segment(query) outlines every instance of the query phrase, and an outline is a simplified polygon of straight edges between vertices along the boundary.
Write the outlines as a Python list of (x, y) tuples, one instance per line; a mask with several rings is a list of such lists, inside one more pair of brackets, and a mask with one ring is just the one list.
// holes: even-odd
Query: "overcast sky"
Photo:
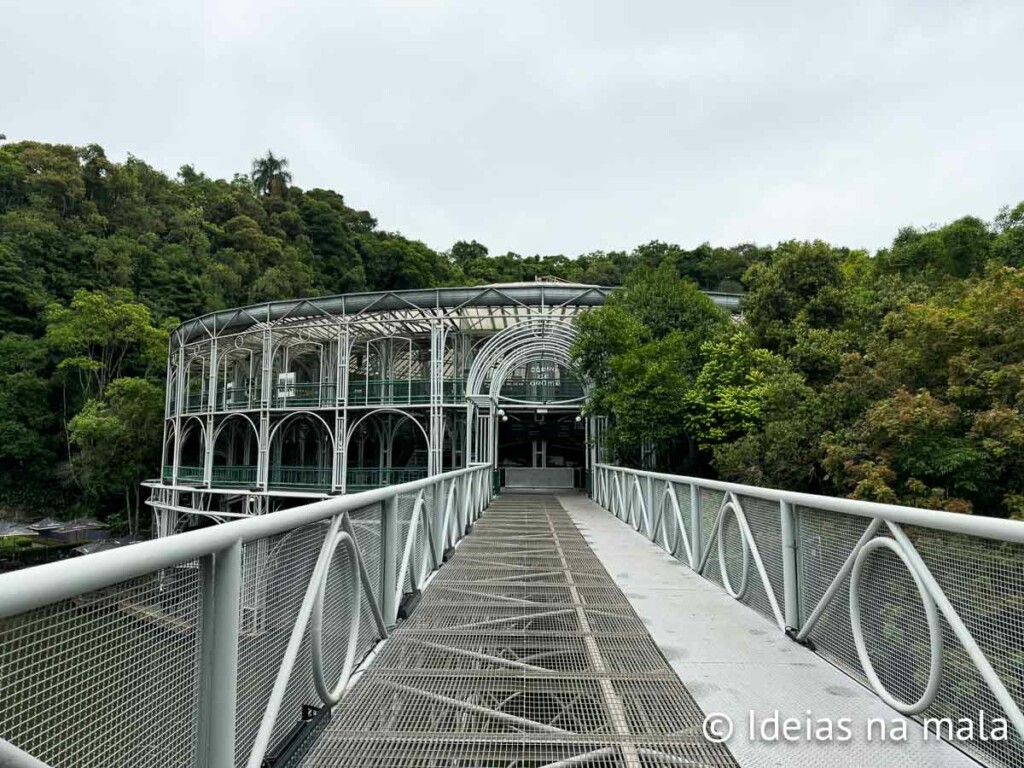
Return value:
[(652, 238), (693, 245), (819, 237), (853, 247), (885, 247), (901, 225), (940, 223), (970, 212), (990, 220), (1000, 206), (1024, 200), (1024, 2), (865, 1), (623, 2), (440, 0), (429, 1), (175, 0), (108, 1), (0, 0), (0, 128), (9, 138), (103, 145), (114, 160), (131, 153), (172, 174), (186, 162), (211, 175), (228, 178), (269, 147), (290, 159), (295, 184), (339, 190), (351, 206), (371, 210), (383, 226), (445, 250), (457, 239), (478, 239), (495, 252), (578, 254), (593, 250), (627, 249)]

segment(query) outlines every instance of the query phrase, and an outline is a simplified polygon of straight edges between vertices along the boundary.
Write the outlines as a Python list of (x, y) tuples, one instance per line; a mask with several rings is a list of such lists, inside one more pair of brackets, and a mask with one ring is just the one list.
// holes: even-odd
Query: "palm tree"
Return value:
[(256, 158), (253, 162), (251, 176), (254, 186), (259, 193), (271, 196), (281, 196), (285, 188), (293, 179), (287, 168), (289, 163), (286, 158), (274, 156), (269, 149), (265, 157)]

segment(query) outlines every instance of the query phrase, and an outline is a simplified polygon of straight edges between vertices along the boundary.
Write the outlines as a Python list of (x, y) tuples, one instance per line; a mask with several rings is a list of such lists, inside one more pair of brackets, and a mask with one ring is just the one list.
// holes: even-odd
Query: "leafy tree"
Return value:
[(168, 329), (154, 326), (150, 311), (144, 305), (131, 301), (128, 294), (121, 292), (102, 293), (82, 290), (76, 293), (68, 308), (54, 302), (44, 312), (47, 339), (54, 348), (67, 355), (58, 366), (58, 370), (72, 370), (76, 372), (82, 393), (89, 397), (102, 397), (111, 380), (119, 377), (128, 358), (145, 368), (160, 367), (166, 354)]
[(125, 515), (132, 533), (139, 532), (141, 502), (140, 497), (140, 483), (149, 476), (160, 459), (164, 406), (163, 390), (158, 384), (144, 379), (128, 377), (116, 379), (107, 387), (104, 397), (90, 399), (69, 424), (72, 442), (81, 450), (80, 468), (83, 487), (87, 495), (100, 501), (123, 494)]
[(665, 469), (673, 467), (673, 456), (681, 444), (686, 458), (692, 461), (696, 454), (693, 438), (684, 431), (684, 404), (688, 391), (700, 369), (705, 342), (723, 333), (729, 326), (729, 317), (689, 281), (678, 278), (672, 264), (667, 263), (655, 270), (632, 273), (622, 290), (610, 296), (605, 306), (584, 313), (577, 321), (578, 336), (573, 348), (574, 366), (592, 386), (592, 395), (587, 407), (590, 413), (609, 418), (608, 445), (623, 460), (653, 461)]

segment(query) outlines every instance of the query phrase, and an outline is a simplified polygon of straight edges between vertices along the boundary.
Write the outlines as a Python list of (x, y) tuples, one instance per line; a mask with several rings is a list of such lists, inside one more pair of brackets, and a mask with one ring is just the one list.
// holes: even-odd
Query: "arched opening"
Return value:
[(424, 426), (412, 414), (396, 409), (387, 409), (371, 412), (358, 420), (349, 428), (346, 455), (346, 491), (351, 492), (416, 480), (427, 476), (429, 447)]
[(430, 347), (417, 340), (402, 336), (384, 336), (354, 344), (350, 355), (349, 366), (348, 405), (407, 405), (428, 403), (430, 398), (429, 377)]
[(268, 486), (273, 488), (322, 491), (331, 489), (334, 445), (331, 429), (320, 416), (308, 412), (299, 412), (286, 417), (273, 427), (270, 438), (270, 454)]
[(209, 374), (208, 359), (202, 355), (196, 354), (187, 361), (185, 372), (185, 392), (184, 413), (194, 413), (203, 411), (208, 403)]
[(289, 342), (281, 345), (275, 354), (273, 371), (274, 375), (273, 406), (278, 407), (319, 407), (328, 403), (333, 399), (333, 387), (326, 383), (324, 345), (318, 342), (302, 340)]
[(173, 421), (168, 421), (162, 448), (162, 471), (161, 476), (164, 481), (173, 481), (174, 477), (173, 472), (174, 448), (176, 441), (176, 423)]
[(258, 429), (248, 416), (240, 414), (229, 416), (221, 422), (214, 432), (213, 453), (213, 462), (211, 484), (216, 487), (238, 487), (251, 488), (257, 485), (257, 464), (259, 456)]
[(181, 433), (179, 445), (179, 460), (176, 481), (183, 483), (203, 483), (206, 443), (205, 425), (197, 418), (193, 417), (185, 421)]
[(530, 318), (508, 328), (490, 339), (479, 351), (473, 362), (469, 378), (469, 396), (482, 424), (466, 442), (474, 460), (490, 460), (506, 485), (520, 487), (579, 487), (583, 485), (588, 462), (587, 425), (581, 414), (586, 392), (584, 385), (572, 372), (570, 350), (576, 333), (571, 324), (556, 318)]
[(256, 356), (251, 348), (238, 347), (227, 351), (220, 356), (219, 377), (218, 408), (222, 410), (247, 410), (258, 402), (258, 383), (259, 379)]

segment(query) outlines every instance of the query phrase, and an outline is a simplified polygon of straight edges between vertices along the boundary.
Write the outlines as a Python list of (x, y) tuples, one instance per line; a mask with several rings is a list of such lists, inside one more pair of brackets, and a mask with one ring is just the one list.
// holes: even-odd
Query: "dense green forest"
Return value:
[[(639, 460), (643, 436), (661, 466), (789, 487), (999, 514), (1024, 512), (1024, 402), (1017, 402), (1024, 373), (1024, 274), (1024, 205), (1000, 213), (991, 224), (968, 216), (941, 228), (901, 230), (890, 248), (873, 255), (816, 242), (686, 248), (655, 241), (629, 251), (543, 256), (493, 255), (476, 240), (457, 242), (445, 253), (380, 227), (370, 213), (350, 208), (338, 192), (297, 186), (284, 160), (269, 153), (229, 181), (213, 179), (186, 165), (172, 178), (136, 158), (111, 163), (101, 148), (19, 142), (0, 144), (0, 507), (109, 517), (117, 526), (139, 511), (138, 480), (158, 474), (167, 332), (181, 319), (244, 303), (329, 293), (530, 280), (541, 275), (604, 285), (629, 284), (617, 300), (585, 322), (579, 361), (599, 383), (593, 408), (614, 417), (613, 447), (622, 457)], [(712, 309), (695, 287), (747, 293), (745, 323), (733, 323)]]
[(581, 318), (576, 354), (581, 368), (597, 385), (590, 409), (613, 419), (609, 441), (618, 461), (763, 485), (964, 512), (1024, 518), (1024, 205), (1001, 210), (991, 224), (969, 216), (940, 227), (900, 230), (891, 246), (872, 256), (818, 242), (783, 242), (744, 271), (744, 321), (732, 322), (679, 274), (678, 263), (667, 259), (656, 271), (626, 275), (626, 286), (603, 307)]

